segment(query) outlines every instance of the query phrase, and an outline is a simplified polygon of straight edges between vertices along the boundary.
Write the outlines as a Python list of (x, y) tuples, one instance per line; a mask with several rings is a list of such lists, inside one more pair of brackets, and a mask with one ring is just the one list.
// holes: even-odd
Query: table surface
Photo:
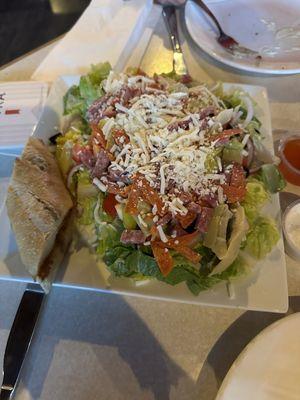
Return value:
[[(284, 315), (278, 314), (205, 307), (84, 291), (74, 289), (54, 288), (48, 297), (23, 371), (17, 394), (17, 399), (66, 400), (90, 399), (121, 400), (212, 400), (232, 363), (248, 342), (264, 328)], [(207, 81), (220, 80), (230, 82), (253, 84), (267, 87), (270, 98), (273, 128), (279, 134), (286, 130), (297, 130), (300, 125), (300, 93), (299, 89), (300, 75), (274, 77), (242, 73), (217, 63), (197, 48), (188, 35), (182, 22), (183, 49), (190, 74), (198, 80)], [(172, 56), (166, 31), (161, 18), (141, 63), (141, 68), (150, 74), (154, 72), (168, 72), (172, 65)], [(0, 281), (0, 359), (2, 359), (10, 327), (25, 286), (21, 283)], [(56, 43), (52, 43), (0, 70), (0, 80), (28, 80), (34, 70)], [(288, 313), (300, 311), (300, 264), (286, 256), (290, 304)], [(286, 191), (300, 194), (298, 187), (288, 185)], [(283, 196), (283, 202), (289, 198), (288, 193)]]

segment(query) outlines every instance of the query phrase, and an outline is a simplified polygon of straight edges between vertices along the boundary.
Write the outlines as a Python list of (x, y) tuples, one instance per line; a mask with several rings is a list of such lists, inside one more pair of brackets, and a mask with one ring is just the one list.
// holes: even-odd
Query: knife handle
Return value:
[(4, 356), (3, 367), (3, 381), (0, 394), (0, 400), (4, 400), (11, 399), (18, 380), (21, 368), (26, 354), (30, 345), (39, 313), (45, 294), (42, 290), (39, 285), (33, 284), (29, 284), (26, 289), (23, 295), (20, 303), (8, 338)]
[(13, 392), (13, 388), (10, 387), (9, 389), (2, 386), (1, 389), (0, 396), (0, 400), (9, 400), (13, 397), (11, 397)]
[(173, 51), (173, 52), (177, 52), (182, 53), (181, 45), (180, 44), (178, 30), (177, 26), (176, 11), (176, 7), (172, 6), (164, 6), (162, 10), (163, 17), (169, 34)]

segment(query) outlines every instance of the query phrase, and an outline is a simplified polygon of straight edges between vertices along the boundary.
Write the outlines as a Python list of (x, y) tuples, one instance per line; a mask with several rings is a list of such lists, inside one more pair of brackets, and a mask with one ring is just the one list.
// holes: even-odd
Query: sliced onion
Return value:
[(232, 109), (227, 109), (223, 110), (217, 115), (215, 119), (217, 122), (221, 123), (222, 126), (226, 125), (229, 121), (230, 122), (233, 116), (233, 109), (231, 108)]
[(83, 164), (79, 164), (79, 165), (74, 166), (70, 171), (67, 178), (67, 187), (70, 188), (72, 183), (72, 179), (74, 174), (83, 168)]
[(250, 97), (244, 96), (243, 99), (247, 110), (247, 114), (246, 118), (242, 124), (242, 127), (246, 127), (251, 121), (254, 115), (254, 111), (252, 101), (248, 98)]

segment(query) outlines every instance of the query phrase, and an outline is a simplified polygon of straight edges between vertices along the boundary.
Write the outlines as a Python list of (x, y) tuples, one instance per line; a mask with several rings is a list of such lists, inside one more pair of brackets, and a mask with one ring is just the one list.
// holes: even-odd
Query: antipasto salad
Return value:
[(272, 195), (284, 187), (284, 182), (276, 166), (272, 154), (264, 147), (260, 130), (261, 124), (255, 115), (255, 104), (248, 94), (238, 89), (225, 92), (220, 83), (212, 87), (194, 82), (188, 77), (161, 75), (148, 76), (138, 68), (122, 73), (116, 73), (105, 63), (93, 67), (87, 75), (81, 77), (79, 84), (70, 88), (64, 97), (64, 114), (68, 116), (68, 130), (52, 138), (58, 163), (77, 205), (76, 226), (83, 239), (93, 251), (103, 259), (113, 276), (130, 278), (136, 281), (155, 279), (174, 285), (184, 282), (195, 295), (221, 281), (233, 279), (249, 270), (249, 260), (263, 259), (272, 249), (280, 237), (275, 221), (260, 212)]

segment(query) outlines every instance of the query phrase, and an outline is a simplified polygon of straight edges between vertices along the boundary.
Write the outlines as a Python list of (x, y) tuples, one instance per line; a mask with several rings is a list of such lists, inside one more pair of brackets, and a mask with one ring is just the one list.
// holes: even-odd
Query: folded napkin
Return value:
[(33, 80), (53, 81), (60, 75), (85, 73), (91, 65), (103, 61), (109, 61), (113, 67), (120, 70), (123, 69), (135, 47), (138, 43), (145, 29), (145, 25), (152, 9), (152, 0), (93, 0), (89, 6), (75, 25), (64, 37), (42, 62), (32, 75)]

